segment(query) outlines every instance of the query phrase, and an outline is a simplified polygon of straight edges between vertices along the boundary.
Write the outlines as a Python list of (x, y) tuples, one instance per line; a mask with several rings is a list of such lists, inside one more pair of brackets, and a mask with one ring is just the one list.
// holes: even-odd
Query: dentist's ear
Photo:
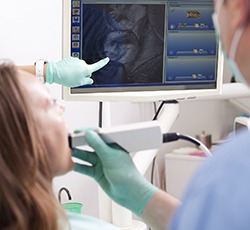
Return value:
[(246, 24), (250, 23), (250, 1), (248, 0), (243, 1), (245, 2), (245, 11), (246, 9), (245, 16), (246, 20), (245, 21)]
[(232, 29), (236, 29), (240, 27), (244, 26), (244, 24), (248, 23), (250, 19), (250, 1), (248, 0), (236, 0), (232, 1), (230, 0), (226, 0), (225, 3), (227, 6), (230, 13), (230, 15), (232, 23)]
[(250, 1), (248, 0), (240, 0), (239, 3), (240, 3), (241, 13), (241, 20), (240, 22), (241, 26), (245, 24), (249, 23), (250, 17)]

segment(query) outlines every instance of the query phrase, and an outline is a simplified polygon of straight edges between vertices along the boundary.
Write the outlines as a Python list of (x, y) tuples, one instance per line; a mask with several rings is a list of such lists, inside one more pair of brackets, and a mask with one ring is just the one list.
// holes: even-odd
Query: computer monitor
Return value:
[(90, 64), (108, 56), (111, 60), (106, 66), (92, 75), (94, 84), (71, 88), (63, 87), (63, 98), (67, 100), (106, 101), (136, 101), (140, 102), (151, 101), (195, 99), (201, 97), (220, 94), (222, 86), (223, 68), (223, 60), (211, 16), (213, 12), (213, 0), (94, 0), (64, 0), (63, 9), (63, 57), (73, 56), (84, 60)]

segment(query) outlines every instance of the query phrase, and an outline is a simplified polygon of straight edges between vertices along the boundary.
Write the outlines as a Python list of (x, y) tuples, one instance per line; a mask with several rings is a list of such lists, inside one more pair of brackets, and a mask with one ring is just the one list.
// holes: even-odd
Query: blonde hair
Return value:
[(12, 229), (25, 230), (29, 229), (40, 230), (53, 230), (60, 229), (58, 218), (59, 216), (65, 218), (61, 207), (55, 197), (52, 190), (52, 175), (49, 168), (44, 146), (38, 131), (28, 104), (28, 99), (18, 81), (18, 73), (14, 65), (9, 62), (0, 62), (0, 155), (0, 229)]

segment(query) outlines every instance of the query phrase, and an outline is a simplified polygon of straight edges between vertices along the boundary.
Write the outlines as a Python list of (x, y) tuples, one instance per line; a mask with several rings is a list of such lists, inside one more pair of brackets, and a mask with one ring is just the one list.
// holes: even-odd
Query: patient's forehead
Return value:
[(47, 88), (32, 74), (24, 71), (18, 71), (18, 78), (22, 88), (23, 86), (24, 91), (28, 98), (29, 102), (39, 106), (42, 106), (44, 102), (51, 98), (50, 94)]

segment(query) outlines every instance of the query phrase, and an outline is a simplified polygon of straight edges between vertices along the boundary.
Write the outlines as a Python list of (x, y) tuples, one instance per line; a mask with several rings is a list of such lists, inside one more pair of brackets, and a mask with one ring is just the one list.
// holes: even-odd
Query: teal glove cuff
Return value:
[(50, 84), (52, 84), (54, 82), (53, 77), (53, 67), (52, 67), (54, 63), (50, 62), (48, 62), (46, 69), (46, 82)]
[(153, 185), (147, 181), (146, 180), (144, 186), (142, 185), (141, 184), (140, 191), (138, 191), (138, 194), (136, 198), (136, 202), (131, 202), (131, 204), (127, 204), (131, 207), (128, 207), (130, 210), (138, 216), (141, 216), (141, 214), (146, 206), (153, 196), (158, 189), (158, 188)]

